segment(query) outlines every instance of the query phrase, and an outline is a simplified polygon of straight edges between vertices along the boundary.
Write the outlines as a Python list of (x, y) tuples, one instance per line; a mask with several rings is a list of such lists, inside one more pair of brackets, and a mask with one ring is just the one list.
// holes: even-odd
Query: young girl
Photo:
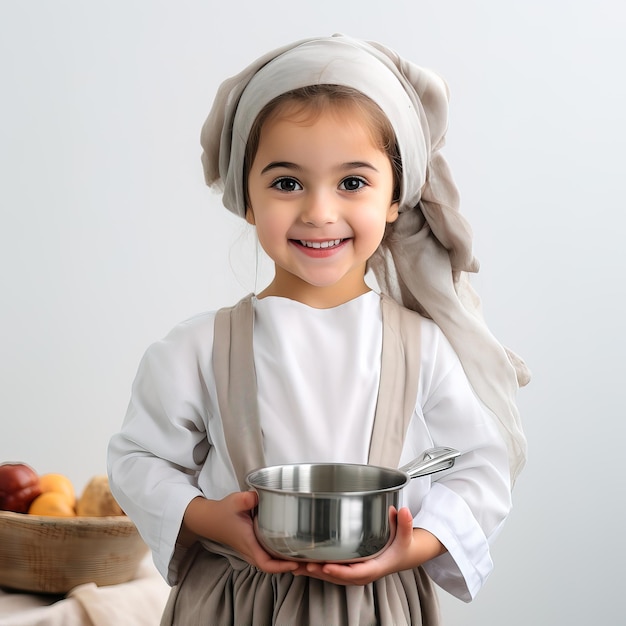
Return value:
[[(201, 134), (206, 182), (221, 189), (225, 206), (255, 226), (260, 244), (275, 264), (275, 277), (265, 289), (230, 308), (193, 317), (149, 348), (141, 363), (122, 430), (112, 438), (109, 449), (109, 475), (114, 494), (153, 551), (155, 564), (173, 588), (162, 624), (439, 624), (437, 601), (432, 582), (467, 602), (475, 596), (492, 568), (489, 546), (510, 511), (510, 489), (525, 460), (525, 443), (514, 402), (518, 385), (529, 379), (523, 362), (500, 346), (486, 328), (464, 272), (477, 270), (468, 226), (458, 212), (458, 195), (440, 151), (447, 126), (447, 88), (437, 76), (405, 61), (385, 47), (341, 36), (301, 41), (268, 54), (222, 85)], [(395, 514), (396, 536), (390, 547), (376, 558), (356, 564), (300, 563), (270, 557), (256, 541), (252, 521), (258, 497), (245, 484), (246, 473), (265, 465), (307, 462), (353, 462), (398, 467), (436, 444), (456, 447), (463, 453), (451, 470), (412, 481), (404, 493), (406, 505)], [(381, 293), (371, 290), (364, 277), (372, 269)]]

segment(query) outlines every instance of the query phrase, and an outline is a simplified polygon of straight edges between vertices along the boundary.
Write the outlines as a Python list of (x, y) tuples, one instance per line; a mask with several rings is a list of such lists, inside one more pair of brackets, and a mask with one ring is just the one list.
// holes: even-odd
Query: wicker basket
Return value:
[(131, 520), (127, 516), (107, 517), (86, 517), (66, 518), (30, 515), (2, 511), (0, 515), (0, 586), (18, 590), (45, 593), (65, 594), (78, 584), (93, 582), (100, 586), (117, 584), (131, 580), (135, 576), (138, 566), (148, 549)]

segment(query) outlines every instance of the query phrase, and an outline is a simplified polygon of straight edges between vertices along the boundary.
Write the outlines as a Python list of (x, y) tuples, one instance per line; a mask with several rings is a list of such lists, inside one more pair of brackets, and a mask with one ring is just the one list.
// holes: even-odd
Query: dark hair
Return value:
[(394, 179), (394, 188), (393, 201), (398, 200), (400, 195), (400, 183), (402, 175), (402, 165), (398, 146), (393, 128), (388, 118), (375, 102), (356, 89), (339, 85), (320, 84), (300, 88), (286, 92), (270, 101), (260, 112), (253, 124), (249, 134), (244, 155), (243, 174), (244, 195), (248, 203), (247, 178), (258, 149), (262, 127), (266, 122), (283, 114), (294, 116), (305, 114), (308, 119), (314, 119), (330, 107), (337, 107), (358, 112), (367, 120), (374, 144), (388, 155), (391, 163)]

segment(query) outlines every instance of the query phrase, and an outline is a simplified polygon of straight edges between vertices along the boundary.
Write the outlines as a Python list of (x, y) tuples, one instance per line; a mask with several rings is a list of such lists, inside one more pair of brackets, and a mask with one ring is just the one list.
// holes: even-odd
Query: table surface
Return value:
[(141, 563), (136, 576), (133, 580), (123, 584), (101, 587), (91, 583), (78, 586), (65, 596), (37, 594), (0, 589), (0, 626), (120, 626), (158, 626), (169, 592), (169, 587), (161, 577), (152, 563), (148, 555)]

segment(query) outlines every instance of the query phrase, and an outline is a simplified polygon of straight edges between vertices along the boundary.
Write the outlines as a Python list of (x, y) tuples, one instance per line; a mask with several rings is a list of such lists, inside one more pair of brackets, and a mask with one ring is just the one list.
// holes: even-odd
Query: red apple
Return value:
[(29, 465), (22, 463), (2, 463), (0, 466), (0, 510), (11, 511), (19, 513), (26, 513), (31, 503), (41, 492), (40, 482), (38, 474)]

